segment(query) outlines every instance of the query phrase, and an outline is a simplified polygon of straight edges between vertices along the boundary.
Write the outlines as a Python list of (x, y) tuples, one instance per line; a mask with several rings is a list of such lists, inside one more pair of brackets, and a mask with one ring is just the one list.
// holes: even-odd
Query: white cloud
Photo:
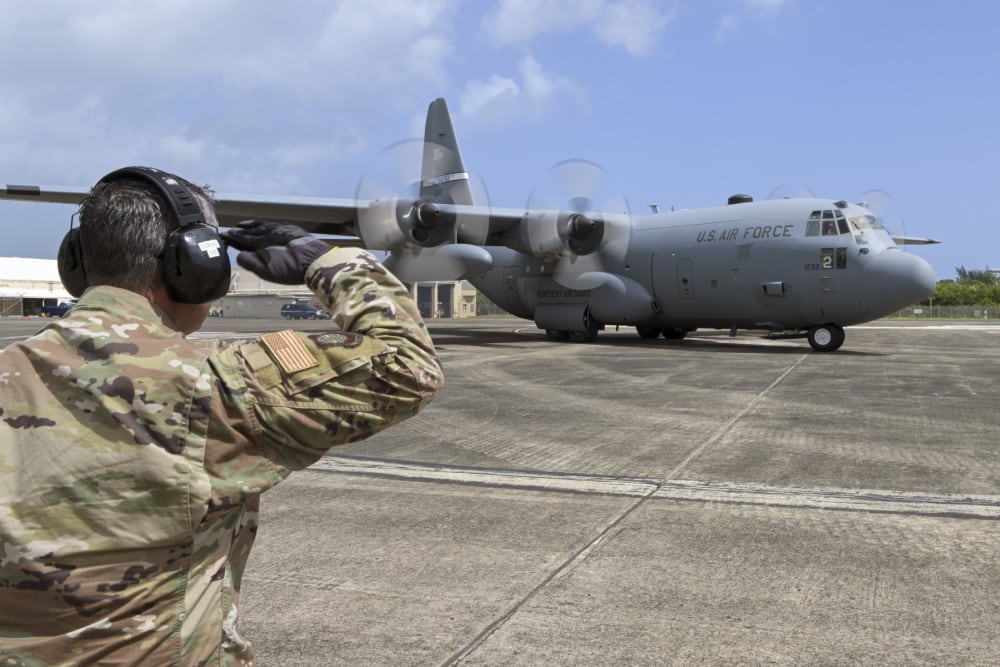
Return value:
[(660, 31), (673, 17), (673, 13), (664, 13), (651, 4), (637, 0), (624, 0), (620, 2), (605, 5), (599, 19), (594, 27), (600, 39), (608, 45), (623, 45), (631, 55), (639, 55), (650, 51), (655, 44)]
[(535, 0), (500, 0), (496, 8), (482, 20), (481, 26), (492, 42), (499, 46), (529, 42), (539, 35), (549, 32), (576, 30), (583, 28), (592, 30), (601, 41), (610, 46), (622, 46), (634, 56), (647, 52), (653, 47), (662, 28), (671, 20), (673, 13), (663, 11), (661, 3), (645, 0), (550, 0), (543, 2)]
[(17, 179), (56, 184), (90, 182), (96, 173), (127, 163), (155, 164), (197, 178), (199, 173), (210, 174), (221, 190), (233, 180), (246, 184), (247, 175), (281, 168), (302, 169), (349, 160), (366, 147), (359, 139), (355, 119), (387, 116), (445, 85), (447, 60), (453, 54), (451, 18), (459, 0), (371, 0), (363, 4), (345, 1), (289, 0), (285, 3), (253, 3), (252, 9), (239, 0), (174, 0), (162, 2), (48, 0), (43, 3), (16, 3), (5, 9), (0, 28), (0, 59), (19, 65), (6, 69), (0, 88), (0, 155), (6, 165), (17, 164)]
[(793, 4), (795, 0), (739, 0), (739, 6), (735, 11), (725, 14), (719, 19), (716, 32), (716, 41), (720, 42), (725, 41), (738, 31), (748, 18), (757, 21), (769, 19)]
[(458, 117), (479, 124), (491, 124), (540, 115), (558, 96), (579, 96), (579, 86), (570, 80), (547, 73), (531, 55), (524, 57), (519, 64), (519, 78), (495, 74), (485, 81), (474, 81), (467, 83), (459, 100)]
[(483, 82), (473, 81), (468, 83), (460, 99), (460, 113), (464, 116), (476, 116), (481, 112), (504, 98), (513, 99), (522, 94), (522, 89), (514, 79), (494, 74), (488, 81)]

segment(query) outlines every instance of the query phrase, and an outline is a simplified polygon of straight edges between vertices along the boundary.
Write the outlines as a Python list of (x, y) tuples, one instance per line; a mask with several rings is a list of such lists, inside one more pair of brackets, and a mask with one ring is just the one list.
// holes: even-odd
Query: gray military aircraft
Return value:
[[(445, 100), (437, 99), (428, 107), (419, 195), (369, 199), (219, 197), (216, 208), (221, 226), (229, 226), (253, 217), (289, 220), (314, 233), (339, 237), (338, 243), (389, 252), (385, 264), (407, 282), (465, 278), (506, 311), (534, 321), (554, 341), (591, 341), (607, 326), (632, 326), (640, 337), (678, 339), (699, 328), (761, 330), (777, 335), (806, 337), (814, 351), (836, 351), (845, 340), (844, 327), (880, 318), (931, 295), (937, 280), (927, 261), (902, 251), (899, 245), (937, 240), (893, 237), (867, 205), (819, 198), (776, 199), (754, 202), (749, 195), (735, 194), (719, 207), (631, 215), (628, 211), (587, 211), (587, 201), (579, 197), (565, 210), (476, 206)], [(85, 192), (81, 189), (9, 185), (0, 191), (0, 198), (77, 204)]]

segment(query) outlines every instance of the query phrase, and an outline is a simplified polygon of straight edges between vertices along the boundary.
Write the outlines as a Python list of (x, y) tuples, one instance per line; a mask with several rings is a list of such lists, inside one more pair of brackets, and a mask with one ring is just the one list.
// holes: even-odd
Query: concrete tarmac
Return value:
[[(643, 340), (630, 330), (602, 332), (594, 344), (551, 343), (529, 321), (501, 319), (429, 322), (446, 370), (446, 388), (418, 417), (357, 444), (345, 446), (264, 496), (259, 537), (244, 580), (241, 628), (256, 647), (261, 665), (991, 665), (1000, 663), (1000, 409), (1000, 325), (880, 321), (848, 330), (844, 347), (836, 353), (813, 353), (804, 339), (767, 340), (754, 333), (696, 332), (683, 341)], [(267, 332), (287, 325), (277, 320), (210, 320), (206, 328), (218, 332)], [(301, 328), (320, 329), (330, 324), (307, 322)]]

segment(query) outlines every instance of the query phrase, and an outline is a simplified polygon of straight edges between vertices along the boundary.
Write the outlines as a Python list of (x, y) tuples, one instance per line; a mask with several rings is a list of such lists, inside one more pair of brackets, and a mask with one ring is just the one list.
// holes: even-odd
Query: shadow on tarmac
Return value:
[[(595, 341), (587, 343), (570, 341), (556, 342), (547, 340), (543, 331), (520, 326), (515, 326), (508, 330), (463, 328), (459, 324), (439, 325), (432, 321), (427, 325), (438, 348), (450, 346), (498, 347), (575, 346), (585, 345), (589, 346), (649, 349), (658, 348), (669, 349), (672, 353), (699, 352), (709, 349), (720, 352), (736, 354), (758, 353), (775, 354), (802, 354), (813, 353), (805, 339), (773, 339), (757, 334), (744, 334), (734, 339), (722, 332), (715, 335), (694, 333), (683, 340), (644, 339), (625, 331), (602, 331)], [(873, 357), (886, 356), (881, 353), (852, 350), (845, 347), (833, 353), (840, 356)], [(749, 342), (749, 338), (756, 338), (758, 342)]]

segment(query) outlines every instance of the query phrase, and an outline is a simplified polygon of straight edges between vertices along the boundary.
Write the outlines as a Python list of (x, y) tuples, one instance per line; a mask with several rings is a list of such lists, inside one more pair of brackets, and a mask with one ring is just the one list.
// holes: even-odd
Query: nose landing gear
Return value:
[(810, 328), (807, 335), (807, 339), (811, 347), (815, 350), (821, 352), (831, 352), (840, 348), (844, 341), (845, 337), (844, 329), (838, 325), (834, 324), (824, 324)]

